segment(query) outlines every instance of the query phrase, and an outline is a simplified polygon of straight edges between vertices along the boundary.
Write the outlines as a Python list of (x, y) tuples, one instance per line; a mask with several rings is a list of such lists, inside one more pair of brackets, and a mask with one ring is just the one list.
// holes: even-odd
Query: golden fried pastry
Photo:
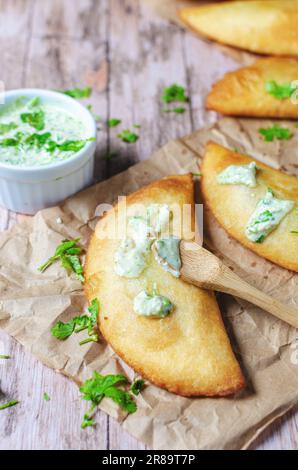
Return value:
[(234, 152), (215, 143), (209, 142), (206, 147), (202, 167), (202, 192), (204, 201), (210, 209), (215, 217), (228, 233), (242, 244), (259, 255), (285, 268), (298, 272), (298, 229), (298, 178), (285, 174), (247, 156)]
[(224, 44), (251, 51), (257, 53), (273, 55), (298, 56), (298, 0), (265, 0), (255, 1), (251, 1), (231, 1), (229, 2), (183, 8), (178, 12), (181, 19), (184, 23), (195, 31), (206, 37)]
[(257, 61), (252, 65), (226, 74), (222, 79), (214, 85), (206, 100), (206, 108), (226, 115), (259, 117), (286, 118), (298, 118), (298, 93), (294, 90), (298, 88), (298, 61), (294, 59), (280, 58), (265, 58)]
[[(219, 309), (213, 293), (186, 283), (172, 273), (165, 270), (156, 260), (152, 250), (146, 254), (147, 264), (142, 271), (141, 261), (136, 267), (141, 267), (139, 272), (132, 272), (129, 267), (131, 259), (125, 251), (119, 258), (120, 239), (106, 239), (98, 234), (109, 232), (116, 216), (122, 218), (125, 205), (120, 202), (99, 221), (89, 246), (85, 270), (86, 280), (86, 295), (90, 301), (96, 296), (100, 302), (99, 328), (103, 335), (118, 355), (136, 371), (156, 385), (183, 396), (223, 396), (232, 394), (244, 387), (245, 383), (238, 363), (234, 355), (222, 321)], [(128, 196), (126, 200), (127, 207), (130, 212), (129, 223), (143, 222), (137, 204), (142, 204), (148, 212), (154, 206), (160, 205), (163, 210), (167, 207), (171, 211), (188, 204), (192, 212), (194, 208), (194, 192), (192, 174), (181, 176), (172, 176), (153, 183)], [(144, 299), (151, 308), (149, 296), (156, 290), (165, 298), (163, 316), (147, 316), (147, 311), (142, 315), (137, 314), (139, 308)], [(183, 231), (182, 239), (191, 238), (191, 230), (187, 228)], [(178, 225), (171, 221), (172, 227), (171, 233), (178, 234)], [(140, 233), (145, 227), (140, 225)], [(123, 276), (125, 269), (127, 277)]]

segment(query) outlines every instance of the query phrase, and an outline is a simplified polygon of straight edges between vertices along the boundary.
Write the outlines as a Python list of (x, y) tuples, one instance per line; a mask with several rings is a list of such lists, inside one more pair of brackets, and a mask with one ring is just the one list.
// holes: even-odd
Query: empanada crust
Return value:
[(265, 0), (255, 1), (251, 1), (233, 1), (222, 3), (184, 8), (178, 11), (179, 16), (184, 23), (195, 31), (206, 37), (224, 44), (247, 50), (256, 53), (272, 55), (298, 56), (298, 0)]
[[(223, 396), (235, 393), (244, 387), (245, 383), (241, 370), (233, 352), (223, 324), (218, 306), (213, 293), (190, 285), (164, 271), (151, 255), (150, 266), (137, 279), (126, 279), (115, 274), (113, 257), (120, 240), (98, 239), (95, 232), (90, 242), (85, 269), (86, 281), (86, 294), (90, 302), (96, 296), (100, 302), (100, 314), (99, 323), (100, 331), (118, 355), (137, 372), (156, 385), (183, 396)], [(168, 177), (147, 186), (128, 196), (126, 201), (128, 206), (135, 203), (149, 205), (153, 203), (180, 204), (194, 204), (194, 193), (192, 175)], [(174, 311), (165, 319), (151, 319), (137, 316), (133, 310), (133, 297), (142, 290), (151, 287), (155, 281), (160, 293), (167, 296), (175, 306)], [(98, 224), (97, 229), (104, 225), (109, 227), (116, 212), (123, 210), (116, 205)]]
[(294, 99), (298, 100), (296, 92), (289, 98), (281, 100), (273, 96), (266, 91), (266, 82), (273, 80), (278, 84), (292, 83), (296, 80), (298, 86), (298, 61), (294, 59), (278, 58), (267, 58), (256, 61), (253, 65), (239, 69), (235, 71), (227, 73), (223, 78), (214, 85), (206, 100), (206, 105), (207, 109), (213, 110), (225, 115), (260, 117), (298, 119), (298, 101), (296, 104)]
[[(232, 237), (257, 254), (287, 269), (298, 272), (298, 235), (290, 232), (298, 229), (298, 218), (297, 214), (298, 200), (298, 180), (293, 176), (285, 174), (247, 156), (232, 151), (213, 142), (209, 142), (206, 147), (203, 162), (201, 167), (202, 175), (201, 187), (204, 201), (220, 224)], [(258, 202), (265, 194), (268, 187), (272, 189), (276, 197), (295, 201), (296, 207), (284, 218), (276, 229), (268, 235), (262, 243), (253, 243), (245, 237), (245, 227)], [(256, 188), (249, 188), (243, 185), (220, 185), (217, 181), (217, 175), (229, 165), (238, 165), (247, 164), (255, 160), (258, 168)]]

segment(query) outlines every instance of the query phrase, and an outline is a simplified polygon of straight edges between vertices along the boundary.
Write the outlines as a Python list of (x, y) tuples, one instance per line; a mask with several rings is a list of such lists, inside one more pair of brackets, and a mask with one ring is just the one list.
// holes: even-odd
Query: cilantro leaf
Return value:
[(116, 136), (124, 142), (127, 143), (135, 143), (139, 138), (139, 136), (133, 132), (129, 130), (125, 129), (127, 130), (124, 130), (119, 134)]
[(133, 398), (130, 394), (130, 393), (121, 389), (117, 388), (113, 386), (113, 387), (106, 388), (104, 395), (106, 397), (110, 398), (116, 403), (125, 411), (130, 414), (135, 412), (137, 410), (137, 406)]
[(60, 340), (65, 340), (74, 332), (75, 324), (72, 320), (67, 323), (61, 322), (63, 321), (59, 321), (52, 327), (51, 331), (52, 335), (53, 336)]
[(98, 335), (95, 329), (99, 312), (99, 303), (97, 299), (93, 299), (88, 309), (90, 315), (84, 314), (79, 316), (73, 317), (70, 321), (66, 323), (59, 321), (52, 327), (51, 332), (53, 336), (60, 340), (64, 340), (68, 338), (71, 334), (80, 332), (84, 330), (88, 329), (88, 337), (79, 343), (80, 345), (85, 344), (92, 341), (94, 342), (98, 342)]
[(28, 136), (25, 141), (27, 144), (41, 148), (47, 141), (51, 136), (51, 133), (47, 132), (46, 132), (42, 134), (34, 133)]
[(289, 140), (293, 135), (293, 133), (288, 128), (282, 127), (277, 124), (275, 124), (271, 127), (265, 128), (260, 128), (259, 130), (259, 134), (263, 136), (266, 142), (271, 142), (275, 140), (273, 139), (282, 140)]
[(23, 122), (28, 124), (38, 130), (43, 130), (45, 126), (45, 114), (43, 110), (40, 110), (35, 112), (29, 113), (21, 113), (20, 117)]
[(81, 150), (85, 145), (87, 141), (97, 140), (94, 138), (87, 138), (89, 139), (79, 140), (72, 140), (66, 141), (60, 144), (52, 140), (51, 140), (47, 143), (47, 147), (46, 150), (51, 153), (52, 153), (56, 150), (63, 151), (68, 151), (77, 152)]
[(84, 429), (91, 426), (95, 426), (96, 424), (95, 420), (90, 416), (90, 412), (88, 412), (84, 414), (83, 420), (81, 424), (81, 428)]
[(5, 404), (1, 405), (0, 406), (0, 410), (3, 410), (10, 407), (14, 406), (19, 403), (17, 400), (11, 400), (11, 401)]
[(140, 392), (144, 389), (145, 385), (145, 381), (142, 379), (136, 379), (133, 383), (130, 388), (130, 391), (135, 395), (139, 395)]
[(0, 123), (0, 134), (4, 134), (10, 131), (11, 130), (16, 129), (18, 127), (16, 123), (10, 122), (12, 123)]
[(6, 147), (17, 146), (19, 144), (19, 140), (14, 138), (6, 138), (0, 141), (0, 145)]
[(290, 98), (297, 87), (289, 83), (278, 84), (277, 82), (273, 80), (268, 80), (270, 81), (266, 81), (265, 86), (266, 91), (277, 99), (280, 100), (284, 100)]
[(107, 124), (109, 128), (115, 127), (119, 125), (122, 121), (120, 119), (114, 118), (112, 118), (108, 120)]
[(164, 88), (163, 93), (161, 97), (161, 99), (164, 103), (181, 102), (188, 102), (190, 99), (186, 96), (184, 87), (181, 86), (176, 84), (172, 84), (171, 86)]
[(76, 273), (78, 279), (84, 283), (83, 268), (80, 261), (79, 256), (82, 252), (82, 248), (77, 245), (77, 243), (80, 239), (78, 238), (73, 240), (63, 240), (60, 245), (56, 248), (54, 255), (49, 258), (43, 265), (38, 268), (39, 271), (43, 272), (52, 264), (56, 261), (60, 260), (62, 266), (68, 270)]
[(163, 112), (168, 113), (173, 113), (171, 112), (178, 114), (183, 114), (186, 110), (185, 108), (181, 107), (177, 107), (173, 108), (169, 108), (163, 109)]
[(60, 91), (60, 92), (69, 96), (75, 99), (80, 99), (90, 97), (90, 96), (92, 92), (92, 88), (90, 87), (85, 87), (83, 88), (77, 88), (65, 90)]
[(49, 395), (45, 392), (44, 391), (43, 398), (45, 401), (50, 401), (50, 399)]

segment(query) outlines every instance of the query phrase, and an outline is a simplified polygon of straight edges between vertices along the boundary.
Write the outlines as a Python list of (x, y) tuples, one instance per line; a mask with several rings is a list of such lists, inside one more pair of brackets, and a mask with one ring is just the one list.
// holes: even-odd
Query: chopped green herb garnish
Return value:
[(112, 128), (118, 126), (121, 122), (121, 120), (116, 118), (112, 118), (108, 120), (107, 124), (109, 128)]
[(45, 114), (43, 110), (40, 110), (35, 112), (29, 113), (21, 113), (20, 116), (21, 120), (25, 123), (27, 123), (32, 127), (33, 127), (38, 130), (43, 130), (45, 126)]
[(267, 142), (271, 142), (275, 139), (280, 140), (289, 140), (293, 135), (293, 133), (288, 128), (282, 127), (276, 124), (275, 123), (272, 127), (264, 128), (259, 129), (259, 133), (263, 136), (265, 141)]
[(43, 398), (45, 401), (50, 401), (50, 399), (49, 395), (45, 392), (44, 391)]
[(94, 298), (88, 308), (89, 314), (84, 314), (80, 316), (76, 316), (66, 323), (59, 321), (52, 327), (51, 332), (53, 336), (60, 340), (64, 340), (68, 338), (71, 334), (80, 332), (87, 329), (88, 331), (88, 337), (84, 340), (79, 343), (80, 345), (85, 344), (91, 341), (98, 342), (98, 335), (95, 329), (97, 324), (97, 320), (99, 312), (99, 304), (98, 299)]
[(47, 132), (46, 132), (42, 134), (35, 133), (28, 136), (25, 141), (28, 145), (36, 146), (39, 148), (41, 148), (48, 140), (51, 136), (51, 133)]
[(290, 84), (292, 83), (287, 83), (279, 84), (275, 81), (274, 80), (270, 80), (266, 82), (265, 87), (266, 91), (277, 99), (282, 100), (290, 98), (295, 90), (296, 90), (297, 86)]
[(77, 88), (60, 91), (60, 92), (69, 96), (76, 99), (80, 99), (90, 97), (90, 96), (92, 92), (92, 88), (90, 87), (86, 87), (82, 88)]
[(186, 96), (184, 87), (181, 86), (176, 84), (171, 85), (171, 86), (164, 88), (163, 93), (161, 99), (164, 103), (181, 102), (188, 102), (189, 98)]
[(142, 379), (136, 379), (133, 383), (130, 388), (130, 390), (133, 394), (137, 396), (143, 390), (145, 386), (145, 381)]
[(0, 145), (6, 147), (17, 146), (19, 144), (19, 140), (14, 138), (6, 138), (0, 141)]
[(129, 143), (134, 143), (138, 140), (139, 136), (133, 132), (132, 132), (129, 130), (124, 130), (119, 134), (116, 136), (124, 142)]
[(11, 130), (16, 129), (18, 127), (16, 123), (10, 122), (12, 123), (0, 123), (0, 134), (4, 134), (10, 131)]
[(82, 394), (82, 399), (91, 402), (91, 408), (85, 415), (81, 427), (84, 428), (95, 424), (90, 415), (99, 404), (104, 397), (108, 397), (118, 404), (122, 409), (128, 413), (134, 413), (137, 408), (136, 404), (133, 399), (132, 395), (121, 387), (128, 383), (127, 378), (123, 375), (110, 375), (104, 376), (94, 371), (92, 378), (85, 381), (80, 388)]
[(133, 124), (133, 127), (139, 129), (141, 128), (141, 125), (137, 124)]
[(298, 230), (294, 230), (290, 231), (290, 233), (294, 234), (298, 234)]
[(183, 114), (186, 110), (185, 108), (181, 107), (177, 107), (170, 109), (172, 108), (163, 109), (163, 112), (168, 113), (173, 113), (171, 112), (178, 114)]
[(0, 410), (3, 410), (8, 408), (14, 406), (19, 403), (17, 400), (11, 400), (11, 401), (5, 404), (1, 405), (0, 406)]
[(256, 241), (256, 243), (262, 243), (265, 238), (265, 235), (261, 235)]
[(72, 271), (76, 274), (78, 279), (82, 282), (84, 282), (83, 269), (79, 256), (82, 252), (82, 248), (77, 245), (77, 242), (81, 239), (77, 238), (79, 239), (69, 240), (67, 239), (62, 241), (60, 245), (56, 249), (54, 255), (49, 258), (48, 261), (38, 268), (40, 272), (44, 272), (50, 265), (59, 260), (60, 260), (62, 266), (68, 270)]
[(0, 355), (0, 359), (10, 359), (10, 356), (8, 355)]
[(87, 141), (97, 140), (94, 138), (87, 138), (89, 139), (77, 140), (72, 140), (66, 141), (60, 144), (52, 140), (48, 141), (46, 150), (51, 153), (52, 153), (56, 150), (63, 151), (68, 151), (77, 152), (81, 150), (85, 145)]
[(201, 177), (201, 173), (197, 172), (199, 173), (193, 172), (192, 171), (192, 175), (195, 177)]

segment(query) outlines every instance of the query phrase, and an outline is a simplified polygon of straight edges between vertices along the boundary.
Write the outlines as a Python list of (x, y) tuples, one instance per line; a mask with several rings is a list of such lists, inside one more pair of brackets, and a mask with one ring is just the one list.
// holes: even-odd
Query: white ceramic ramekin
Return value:
[[(16, 212), (27, 214), (34, 214), (40, 209), (52, 206), (60, 202), (91, 184), (93, 178), (94, 158), (96, 141), (90, 141), (78, 152), (66, 160), (42, 166), (21, 167), (0, 163), (0, 205)], [(4, 103), (4, 106), (22, 96), (28, 98), (39, 97), (43, 103), (51, 104), (66, 110), (81, 120), (86, 129), (86, 138), (96, 138), (96, 124), (90, 112), (82, 105), (74, 99), (61, 93), (42, 89), (19, 89), (6, 92), (0, 96), (0, 103)]]

